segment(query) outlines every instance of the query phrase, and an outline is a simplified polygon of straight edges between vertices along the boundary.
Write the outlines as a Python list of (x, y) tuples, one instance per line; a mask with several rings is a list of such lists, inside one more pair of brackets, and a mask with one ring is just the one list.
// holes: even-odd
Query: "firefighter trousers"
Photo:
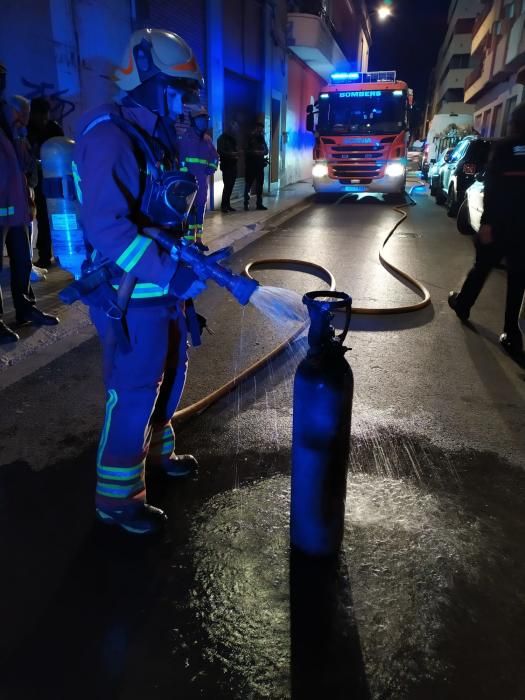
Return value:
[(108, 318), (102, 309), (91, 307), (91, 316), (100, 338), (104, 355), (105, 385), (107, 394), (106, 413), (97, 456), (97, 478), (96, 497), (97, 507), (108, 509), (121, 507), (146, 500), (145, 473), (146, 459), (161, 464), (175, 452), (175, 436), (171, 422), (183, 392), (187, 368), (187, 332), (186, 321), (181, 302), (174, 300), (169, 306), (129, 306), (126, 318), (131, 348), (127, 353), (113, 346)]
[(197, 201), (193, 206), (188, 217), (188, 232), (184, 238), (190, 242), (202, 242), (203, 232), (203, 228), (207, 201)]

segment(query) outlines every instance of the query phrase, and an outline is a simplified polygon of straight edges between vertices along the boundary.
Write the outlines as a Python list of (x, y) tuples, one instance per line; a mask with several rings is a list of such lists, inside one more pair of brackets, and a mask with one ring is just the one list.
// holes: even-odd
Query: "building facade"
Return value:
[(448, 15), (448, 27), (446, 35), (439, 52), (435, 68), (433, 72), (429, 103), (427, 110), (427, 122), (431, 121), (435, 114), (473, 114), (474, 107), (464, 102), (464, 88), (465, 80), (470, 71), (472, 32), (476, 17), (481, 8), (481, 0), (452, 0)]
[(488, 0), (483, 3), (472, 31), (471, 55), (472, 67), (465, 81), (465, 102), (474, 109), (474, 121), (476, 130), (484, 136), (506, 136), (509, 116), (515, 106), (525, 100), (525, 0)]
[[(119, 64), (131, 32), (136, 28), (152, 26), (168, 29), (182, 35), (192, 47), (201, 66), (206, 82), (202, 97), (210, 112), (213, 140), (217, 139), (226, 124), (233, 118), (239, 122), (244, 137), (256, 120), (263, 120), (270, 151), (269, 166), (266, 171), (266, 190), (273, 193), (281, 186), (311, 176), (313, 137), (305, 130), (305, 109), (316, 97), (332, 71), (343, 65), (366, 70), (370, 40), (370, 26), (363, 0), (330, 0), (299, 2), (280, 0), (39, 0), (3, 0), (0, 28), (0, 59), (8, 68), (7, 92), (28, 97), (45, 96), (52, 102), (52, 116), (62, 124), (67, 135), (74, 135), (77, 117), (87, 109), (116, 98), (117, 92), (111, 76)], [(222, 182), (218, 172), (212, 191), (212, 201), (221, 195)], [(241, 164), (240, 190), (243, 185)]]

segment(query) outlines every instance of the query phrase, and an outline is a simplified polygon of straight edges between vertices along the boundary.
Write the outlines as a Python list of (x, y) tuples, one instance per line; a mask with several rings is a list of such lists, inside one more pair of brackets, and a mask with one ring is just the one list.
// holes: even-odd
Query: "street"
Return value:
[[(447, 305), (448, 291), (458, 288), (473, 259), (473, 244), (420, 188), (405, 220), (387, 245), (386, 257), (428, 287), (433, 304), (413, 314), (353, 317), (348, 342), (355, 383), (344, 547), (337, 565), (327, 567), (289, 557), (288, 524), (293, 375), (307, 347), (304, 337), (210, 408), (179, 426), (178, 452), (193, 452), (201, 463), (197, 476), (173, 482), (155, 473), (148, 476), (148, 501), (165, 509), (170, 519), (165, 539), (146, 544), (93, 525), (95, 458), (104, 405), (98, 341), (89, 334), (85, 310), (78, 309), (80, 342), (42, 366), (2, 364), (1, 377), (16, 369), (18, 381), (1, 383), (0, 555), (4, 565), (1, 581), (0, 698), (4, 700), (223, 698), (367, 698), (397, 700), (445, 699), (512, 700), (525, 697), (525, 565), (523, 561), (525, 482), (525, 371), (499, 348), (505, 293), (505, 269), (494, 271), (471, 315), (472, 325), (462, 325)], [(378, 248), (401, 215), (382, 201), (368, 198), (338, 203), (314, 203), (236, 253), (231, 264), (239, 272), (250, 259), (293, 258), (320, 263), (334, 274), (338, 290), (351, 294), (355, 307), (403, 306), (420, 298), (378, 264)], [(191, 355), (183, 407), (212, 392), (285, 339), (295, 328), (275, 326), (250, 306), (243, 308), (212, 283), (197, 304), (213, 331)], [(270, 270), (253, 273), (263, 283), (305, 292), (327, 286), (303, 272)], [(63, 273), (55, 271), (46, 284), (59, 290)], [(48, 308), (59, 309), (56, 298), (46, 297)]]

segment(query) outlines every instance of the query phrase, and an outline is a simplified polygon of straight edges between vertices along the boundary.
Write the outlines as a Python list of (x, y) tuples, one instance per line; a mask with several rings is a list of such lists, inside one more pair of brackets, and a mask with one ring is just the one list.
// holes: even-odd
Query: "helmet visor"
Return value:
[(165, 203), (170, 210), (177, 214), (182, 221), (187, 217), (195, 199), (198, 187), (195, 180), (182, 180), (178, 178), (171, 178), (165, 185), (164, 199)]

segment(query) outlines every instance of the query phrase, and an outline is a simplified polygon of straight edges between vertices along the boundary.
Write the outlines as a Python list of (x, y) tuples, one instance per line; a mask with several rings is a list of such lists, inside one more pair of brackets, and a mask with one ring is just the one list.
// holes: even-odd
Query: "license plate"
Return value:
[(344, 187), (344, 191), (349, 192), (362, 192), (367, 190), (366, 186), (360, 185), (348, 185)]

